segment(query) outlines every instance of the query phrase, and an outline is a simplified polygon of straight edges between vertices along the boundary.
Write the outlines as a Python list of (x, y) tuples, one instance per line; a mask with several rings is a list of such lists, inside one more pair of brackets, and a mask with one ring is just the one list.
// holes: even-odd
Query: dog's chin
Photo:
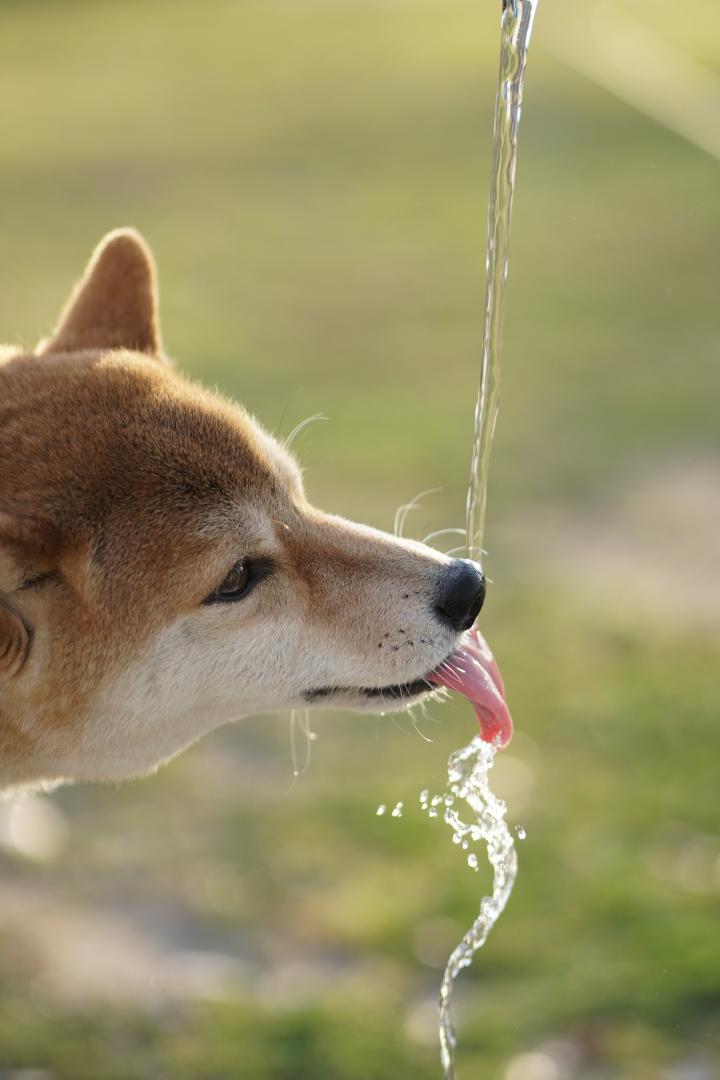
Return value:
[(303, 696), (307, 705), (313, 707), (340, 708), (366, 712), (381, 713), (402, 710), (441, 691), (424, 677), (409, 682), (379, 687), (322, 687), (306, 691)]

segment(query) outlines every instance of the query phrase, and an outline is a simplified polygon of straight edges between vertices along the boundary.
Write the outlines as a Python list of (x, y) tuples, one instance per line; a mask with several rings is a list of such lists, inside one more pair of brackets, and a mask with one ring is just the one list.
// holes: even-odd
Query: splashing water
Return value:
[[(471, 845), (484, 843), (493, 872), (493, 894), (482, 899), (479, 915), (449, 958), (441, 984), (439, 1004), (439, 1028), (442, 1063), (446, 1080), (451, 1080), (455, 1077), (454, 1060), (456, 1038), (450, 1016), (450, 1003), (455, 978), (462, 969), (470, 965), (474, 954), (485, 942), (492, 928), (504, 909), (512, 890), (517, 870), (517, 861), (513, 838), (505, 819), (506, 804), (494, 795), (489, 784), (489, 772), (494, 762), (496, 747), (477, 736), (466, 746), (450, 755), (448, 766), (448, 787), (444, 796), (435, 796), (429, 802), (425, 791), (420, 796), (421, 807), (432, 816), (438, 816), (438, 809), (442, 806), (444, 819), (453, 831), (453, 842), (467, 850)], [(467, 855), (468, 865), (475, 871), (479, 870), (479, 860), (475, 851)], [(470, 813), (465, 815), (461, 807), (463, 801)]]
[[(538, 0), (503, 0), (499, 73), (494, 122), (492, 168), (488, 215), (488, 238), (483, 346), (466, 517), (467, 544), (471, 559), (482, 556), (490, 453), (499, 403), (499, 370), (509, 249), (509, 237), (515, 177), (517, 144), (527, 52)], [(453, 842), (467, 851), (471, 844), (484, 843), (493, 872), (492, 896), (483, 897), (478, 916), (449, 958), (441, 984), (439, 1003), (439, 1030), (444, 1080), (454, 1080), (456, 1039), (449, 1012), (454, 982), (460, 971), (471, 964), (475, 952), (482, 947), (510, 897), (517, 872), (517, 859), (512, 835), (505, 820), (506, 805), (491, 792), (489, 777), (497, 749), (477, 736), (466, 746), (449, 757), (447, 793), (430, 798), (427, 791), (421, 792), (420, 803), (431, 817), (438, 817), (441, 807), (445, 821), (453, 831)], [(476, 852), (467, 855), (468, 866), (476, 871), (480, 868)], [(469, 821), (464, 821), (457, 803), (463, 801), (470, 812)], [(517, 835), (524, 839), (524, 830)]]

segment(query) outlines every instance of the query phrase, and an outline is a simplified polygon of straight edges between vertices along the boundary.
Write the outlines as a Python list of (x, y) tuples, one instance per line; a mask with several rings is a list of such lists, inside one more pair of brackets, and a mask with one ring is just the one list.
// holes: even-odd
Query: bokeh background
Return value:
[[(542, 0), (530, 55), (511, 250), (501, 410), (491, 471), (486, 568), (493, 582), (481, 623), (504, 669), (518, 734), (497, 763), (495, 785), (528, 835), (519, 845), (521, 873), (507, 913), (457, 991), (460, 1077), (508, 1080), (712, 1080), (720, 1075), (720, 875), (718, 626), (720, 327), (720, 12), (714, 0), (626, 2)], [(496, 0), (4, 0), (0, 5), (0, 339), (31, 344), (45, 333), (95, 243), (108, 228), (131, 223), (144, 231), (159, 260), (165, 342), (183, 370), (237, 397), (280, 435), (317, 411), (330, 418), (305, 429), (296, 442), (314, 502), (390, 530), (397, 505), (439, 486), (406, 521), (409, 536), (462, 525), (480, 347), (486, 208), (499, 25)], [(0, 1075), (7, 1080), (429, 1080), (438, 1074), (434, 1002), (445, 957), (474, 916), (488, 877), (470, 872), (445, 826), (420, 814), (419, 789), (443, 790), (447, 753), (469, 740), (474, 722), (468, 705), (454, 700), (412, 720), (317, 713), (310, 765), (294, 779), (288, 716), (251, 718), (209, 738), (153, 778), (119, 788), (82, 786), (0, 807)], [(402, 819), (376, 818), (377, 803), (406, 803)]]

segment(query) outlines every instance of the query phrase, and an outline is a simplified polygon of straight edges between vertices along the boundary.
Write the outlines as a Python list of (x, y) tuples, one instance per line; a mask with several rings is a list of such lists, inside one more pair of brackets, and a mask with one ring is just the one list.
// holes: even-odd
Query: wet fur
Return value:
[[(369, 709), (388, 707), (380, 690), (419, 679), (449, 655), (458, 637), (433, 614), (433, 601), (447, 558), (428, 548), (321, 512), (306, 501), (299, 470), (290, 454), (237, 405), (178, 375), (162, 352), (153, 260), (143, 240), (133, 230), (121, 230), (103, 240), (51, 336), (31, 354), (6, 350), (0, 358), (0, 787), (72, 779), (122, 779), (150, 771), (214, 727), (247, 714), (324, 704)], [(231, 604), (204, 604), (239, 557), (270, 560), (273, 570), (245, 599)]]

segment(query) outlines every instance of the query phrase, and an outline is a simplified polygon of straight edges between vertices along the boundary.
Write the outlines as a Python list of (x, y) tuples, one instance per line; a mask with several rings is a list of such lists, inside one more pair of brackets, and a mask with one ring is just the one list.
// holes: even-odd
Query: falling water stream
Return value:
[(467, 504), (466, 527), (467, 543), (471, 556), (480, 559), (484, 533), (489, 461), (499, 402), (501, 353), (505, 290), (508, 269), (510, 225), (515, 181), (517, 147), (526, 61), (534, 17), (539, 0), (503, 0), (499, 72), (494, 121), (492, 166), (488, 210), (485, 306), (482, 353)]
[[(490, 788), (489, 775), (496, 753), (495, 747), (476, 736), (467, 746), (452, 753), (448, 765), (448, 781), (446, 793), (430, 798), (425, 790), (420, 795), (421, 806), (432, 818), (441, 814), (453, 831), (453, 841), (466, 851), (476, 844), (484, 844), (493, 870), (493, 895), (482, 898), (479, 915), (450, 956), (442, 979), (439, 1001), (439, 1030), (442, 1062), (445, 1080), (453, 1080), (455, 1073), (454, 1061), (456, 1038), (450, 1016), (450, 1002), (455, 979), (459, 972), (471, 963), (475, 952), (483, 946), (492, 928), (504, 909), (512, 890), (517, 870), (517, 859), (512, 835), (505, 819), (506, 807), (504, 801), (496, 797)], [(467, 856), (468, 866), (477, 871), (480, 865), (477, 853), (471, 849)], [(463, 801), (469, 814), (462, 809)]]
[[(527, 51), (538, 0), (502, 0), (500, 63), (494, 122), (492, 170), (489, 199), (484, 332), (466, 520), (467, 544), (471, 557), (481, 559), (483, 541), (489, 459), (499, 401), (499, 372), (512, 205), (515, 180), (516, 156)], [(472, 962), (475, 951), (482, 947), (510, 897), (517, 870), (517, 858), (511, 833), (505, 819), (506, 805), (491, 792), (489, 777), (497, 749), (477, 736), (466, 746), (449, 757), (447, 790), (443, 795), (421, 794), (421, 806), (434, 818), (441, 813), (453, 832), (453, 841), (467, 851), (472, 844), (484, 843), (493, 874), (492, 896), (483, 897), (478, 916), (449, 958), (442, 980), (439, 1003), (439, 1030), (444, 1080), (454, 1080), (456, 1038), (449, 1013), (455, 976)], [(475, 871), (479, 866), (477, 854), (471, 850), (466, 859)]]

